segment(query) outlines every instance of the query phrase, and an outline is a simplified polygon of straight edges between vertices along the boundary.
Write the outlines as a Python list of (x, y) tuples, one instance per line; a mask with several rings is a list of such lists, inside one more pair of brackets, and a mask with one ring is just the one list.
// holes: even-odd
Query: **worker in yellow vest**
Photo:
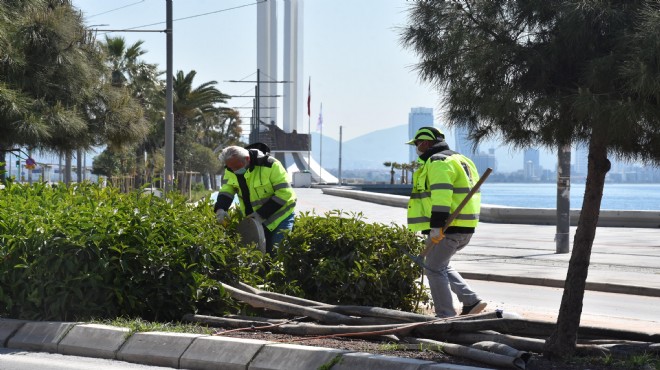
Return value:
[(224, 163), (226, 168), (214, 208), (218, 221), (222, 223), (237, 193), (241, 212), (247, 217), (253, 218), (263, 225), (266, 239), (266, 251), (272, 255), (275, 247), (283, 238), (283, 231), (292, 229), (294, 224), (296, 196), (292, 188), (290, 178), (286, 170), (278, 160), (256, 148), (248, 149), (238, 146), (229, 146), (222, 151), (220, 158)]
[(413, 187), (408, 206), (407, 219), (409, 229), (427, 235), (426, 243), (430, 250), (426, 256), (425, 267), (437, 317), (451, 317), (457, 314), (453, 306), (452, 291), (456, 294), (462, 305), (461, 315), (480, 313), (488, 305), (469, 286), (461, 276), (449, 263), (454, 254), (468, 244), (478, 223), (480, 208), (480, 193), (474, 194), (451, 224), (445, 225), (448, 219), (479, 179), (479, 175), (473, 162), (465, 156), (450, 149), (442, 132), (435, 127), (421, 127), (407, 144), (416, 146), (418, 157), (417, 161), (418, 167), (413, 175)]

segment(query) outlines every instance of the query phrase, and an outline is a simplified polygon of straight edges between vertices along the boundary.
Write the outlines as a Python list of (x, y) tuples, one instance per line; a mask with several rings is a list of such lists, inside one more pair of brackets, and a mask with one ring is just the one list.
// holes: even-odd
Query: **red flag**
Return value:
[(308, 93), (307, 105), (308, 111), (308, 117), (311, 117), (311, 77), (309, 78)]

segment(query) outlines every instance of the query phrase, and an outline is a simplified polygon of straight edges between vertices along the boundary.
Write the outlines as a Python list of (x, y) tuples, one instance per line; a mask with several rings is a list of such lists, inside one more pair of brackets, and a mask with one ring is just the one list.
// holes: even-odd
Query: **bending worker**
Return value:
[(276, 159), (258, 149), (248, 149), (237, 146), (229, 146), (222, 151), (220, 158), (224, 163), (226, 168), (214, 208), (218, 221), (222, 222), (227, 215), (227, 211), (233, 202), (235, 194), (238, 194), (240, 209), (243, 214), (256, 220), (263, 225), (266, 239), (266, 251), (272, 255), (274, 246), (278, 244), (283, 238), (283, 230), (292, 230), (295, 216), (294, 211), (296, 200), (296, 196), (291, 186), (289, 176), (280, 162)]
[(479, 175), (473, 162), (468, 158), (450, 149), (441, 131), (433, 127), (422, 127), (416, 133), (414, 138), (406, 143), (416, 146), (418, 157), (417, 161), (418, 167), (413, 176), (413, 186), (407, 216), (409, 229), (427, 234), (426, 245), (430, 250), (426, 258), (425, 266), (437, 318), (451, 317), (457, 314), (453, 306), (452, 291), (456, 294), (463, 307), (460, 315), (480, 313), (486, 306), (486, 302), (480, 299), (458, 272), (449, 265), (450, 261), (454, 254), (468, 244), (476, 228), (480, 211), (480, 192), (475, 193), (451, 224), (445, 225), (448, 219), (479, 179)]

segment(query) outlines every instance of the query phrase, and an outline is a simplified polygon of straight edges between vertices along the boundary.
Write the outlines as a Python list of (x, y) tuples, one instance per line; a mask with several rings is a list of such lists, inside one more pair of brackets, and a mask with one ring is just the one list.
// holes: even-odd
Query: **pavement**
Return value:
[[(484, 368), (449, 364), (315, 347), (203, 335), (172, 333), (136, 333), (127, 338), (128, 329), (103, 325), (68, 322), (39, 322), (5, 319), (0, 319), (0, 341), (4, 347), (19, 350), (47, 352), (118, 360), (148, 365), (182, 369), (280, 369), (284, 370), (328, 368), (336, 369), (356, 369), (475, 370)], [(556, 254), (555, 226), (524, 224), (494, 224), (481, 222), (469, 246), (453, 257), (452, 264), (467, 280), (482, 280), (562, 288), (571, 254)], [(586, 290), (652, 297), (660, 297), (660, 230), (656, 228), (608, 228), (598, 228), (592, 250)], [(399, 206), (382, 205), (374, 201), (372, 193), (368, 201), (334, 195), (324, 194), (322, 188), (297, 188), (298, 202), (297, 211), (322, 215), (329, 211), (339, 210), (361, 217), (368, 222), (405, 225), (406, 210)], [(576, 230), (571, 227), (571, 240)]]

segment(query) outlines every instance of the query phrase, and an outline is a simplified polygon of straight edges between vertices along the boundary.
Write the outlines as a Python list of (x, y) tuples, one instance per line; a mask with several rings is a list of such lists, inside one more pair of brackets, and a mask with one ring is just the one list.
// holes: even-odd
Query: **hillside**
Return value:
[[(407, 162), (408, 152), (408, 146), (404, 144), (407, 139), (407, 124), (391, 128), (378, 130), (342, 143), (342, 168), (347, 170), (358, 169), (375, 169), (384, 168), (383, 163), (387, 161), (402, 162)], [(339, 141), (323, 135), (322, 150), (322, 161), (319, 154), (321, 149), (320, 136), (318, 132), (312, 132), (312, 157), (324, 167), (328, 169), (338, 168), (339, 158)]]

